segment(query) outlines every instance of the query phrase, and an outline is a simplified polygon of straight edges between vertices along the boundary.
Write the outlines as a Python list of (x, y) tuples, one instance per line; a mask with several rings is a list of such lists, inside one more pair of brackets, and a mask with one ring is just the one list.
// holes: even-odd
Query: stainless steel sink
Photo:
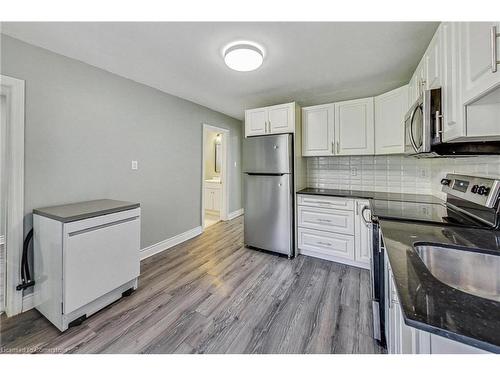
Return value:
[(414, 246), (416, 252), (427, 268), (433, 276), (442, 282), (454, 288), (473, 295), (496, 301), (500, 301), (500, 256), (483, 253), (479, 252), (446, 247), (429, 245)]

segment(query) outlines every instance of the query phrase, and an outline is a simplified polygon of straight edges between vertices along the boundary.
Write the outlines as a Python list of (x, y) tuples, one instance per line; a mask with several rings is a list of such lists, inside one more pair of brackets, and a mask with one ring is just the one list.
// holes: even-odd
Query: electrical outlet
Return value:
[(138, 170), (138, 161), (134, 160), (132, 160), (131, 165), (131, 169), (134, 170)]
[(357, 176), (357, 168), (355, 167), (351, 167), (350, 170), (351, 176)]

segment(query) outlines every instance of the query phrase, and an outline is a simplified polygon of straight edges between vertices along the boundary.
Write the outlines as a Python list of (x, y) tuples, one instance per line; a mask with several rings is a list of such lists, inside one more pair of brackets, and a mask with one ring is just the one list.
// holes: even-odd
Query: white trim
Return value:
[(241, 209), (234, 211), (230, 213), (229, 214), (227, 219), (230, 220), (232, 220), (244, 214), (244, 210), (242, 207)]
[(24, 208), (24, 138), (25, 116), (25, 81), (2, 75), (0, 75), (0, 90), (7, 93), (10, 104), (9, 119), (7, 123), (8, 129), (6, 164), (5, 172), (8, 180), (6, 189), (7, 198), (6, 259), (6, 290), (5, 309), (8, 316), (16, 315), (22, 311), (22, 292), (15, 289), (20, 280), (20, 263), (24, 232), (23, 228)]
[(35, 307), (34, 303), (35, 299), (34, 297), (34, 293), (29, 293), (31, 294), (24, 295), (22, 301), (22, 312), (25, 312), (34, 308)]
[(221, 149), (223, 157), (221, 174), (222, 190), (221, 188), (222, 201), (220, 213), (220, 219), (224, 221), (228, 220), (229, 200), (229, 191), (228, 187), (229, 183), (228, 167), (229, 151), (228, 143), (230, 131), (227, 129), (215, 126), (203, 122), (202, 127), (202, 149), (201, 188), (201, 211), (200, 215), (201, 219), (201, 226), (203, 230), (205, 229), (204, 210), (205, 204), (204, 200), (205, 182), (205, 148), (206, 130), (222, 133)]
[(141, 248), (140, 255), (140, 259), (143, 260), (149, 257), (159, 253), (172, 247), (188, 240), (201, 234), (203, 231), (201, 226), (199, 226), (182, 233), (162, 241), (142, 249)]

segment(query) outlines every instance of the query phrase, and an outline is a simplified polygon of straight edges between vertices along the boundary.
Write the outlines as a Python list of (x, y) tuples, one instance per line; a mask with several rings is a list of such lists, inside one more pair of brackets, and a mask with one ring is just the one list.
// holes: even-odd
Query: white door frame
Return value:
[(7, 95), (7, 106), (10, 110), (8, 114), (7, 125), (7, 142), (8, 146), (6, 152), (5, 174), (8, 179), (6, 189), (7, 201), (6, 254), (6, 288), (5, 311), (8, 317), (22, 312), (22, 291), (16, 291), (16, 286), (20, 281), (20, 264), (24, 233), (23, 229), (24, 207), (24, 138), (25, 116), (25, 81), (3, 75), (0, 75), (0, 85), (1, 93)]
[(228, 220), (229, 201), (228, 178), (228, 160), (229, 151), (228, 143), (230, 130), (204, 123), (203, 122), (202, 127), (202, 167), (201, 182), (202, 180), (201, 189), (201, 220), (202, 232), (205, 228), (204, 210), (205, 204), (204, 200), (205, 184), (205, 150), (206, 132), (207, 130), (216, 132), (222, 134), (221, 148), (222, 156), (222, 166), (221, 170), (222, 192), (220, 218), (224, 221)]

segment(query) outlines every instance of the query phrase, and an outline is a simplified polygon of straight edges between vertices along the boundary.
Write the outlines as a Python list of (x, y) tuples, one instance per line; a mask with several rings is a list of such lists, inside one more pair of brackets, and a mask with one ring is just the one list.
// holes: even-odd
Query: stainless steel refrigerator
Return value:
[(291, 134), (252, 137), (245, 139), (243, 150), (244, 194), (244, 208), (245, 212), (244, 231), (244, 239), (245, 245), (286, 255), (291, 258), (294, 254), (293, 235), (293, 146)]

